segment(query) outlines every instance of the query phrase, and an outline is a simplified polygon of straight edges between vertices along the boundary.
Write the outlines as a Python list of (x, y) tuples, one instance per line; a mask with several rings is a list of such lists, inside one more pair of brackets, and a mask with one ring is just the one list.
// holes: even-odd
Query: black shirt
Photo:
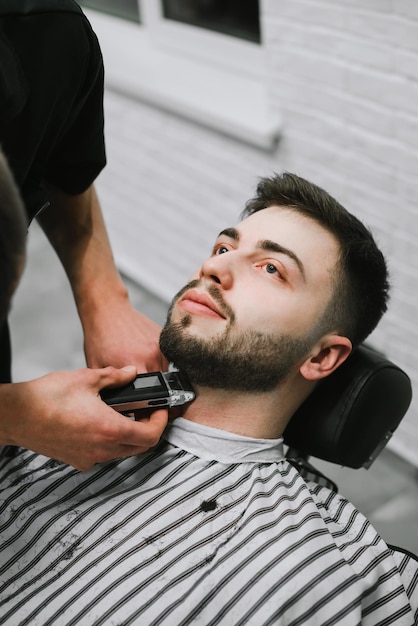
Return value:
[(106, 163), (103, 130), (103, 62), (98, 41), (88, 21), (77, 4), (71, 0), (0, 0), (0, 142), (24, 199), (30, 221), (48, 199), (42, 184), (45, 179), (69, 194), (81, 193), (90, 186)]

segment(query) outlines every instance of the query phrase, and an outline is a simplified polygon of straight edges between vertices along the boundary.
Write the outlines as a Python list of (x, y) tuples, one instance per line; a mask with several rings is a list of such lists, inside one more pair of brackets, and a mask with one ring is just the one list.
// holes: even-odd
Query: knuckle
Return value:
[(96, 376), (97, 376), (102, 380), (112, 379), (114, 375), (115, 369), (115, 368), (111, 366), (107, 366), (96, 371)]
[(111, 421), (109, 421), (104, 424), (102, 424), (100, 436), (101, 441), (105, 443), (105, 444), (117, 442), (120, 438), (120, 432), (118, 428), (118, 424)]
[(149, 447), (153, 447), (157, 445), (159, 443), (160, 439), (160, 435), (156, 433), (153, 433), (149, 435), (147, 439), (147, 443)]

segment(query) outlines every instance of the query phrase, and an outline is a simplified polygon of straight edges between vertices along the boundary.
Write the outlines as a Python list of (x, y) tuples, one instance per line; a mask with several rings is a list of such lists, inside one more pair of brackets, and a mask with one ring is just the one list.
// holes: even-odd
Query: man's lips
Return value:
[(217, 304), (208, 296), (195, 290), (190, 290), (185, 293), (179, 302), (180, 307), (190, 313), (195, 314), (226, 319), (226, 317)]

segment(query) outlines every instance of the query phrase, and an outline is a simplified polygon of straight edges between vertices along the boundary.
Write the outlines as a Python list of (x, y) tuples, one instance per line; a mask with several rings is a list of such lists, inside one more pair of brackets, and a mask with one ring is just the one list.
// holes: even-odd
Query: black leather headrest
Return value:
[(354, 351), (338, 370), (320, 383), (292, 417), (284, 433), (284, 441), (290, 448), (294, 448), (304, 456), (313, 456), (334, 463), (354, 468), (368, 467), (386, 444), (407, 411), (412, 398), (412, 391), (410, 379), (404, 371), (372, 348), (362, 345)]

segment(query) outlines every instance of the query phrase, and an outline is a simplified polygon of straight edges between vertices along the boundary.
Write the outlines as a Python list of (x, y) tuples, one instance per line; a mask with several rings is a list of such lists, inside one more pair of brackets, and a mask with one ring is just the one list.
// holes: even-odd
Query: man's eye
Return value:
[(228, 248), (225, 246), (220, 245), (215, 251), (215, 254), (219, 255), (228, 252)]

